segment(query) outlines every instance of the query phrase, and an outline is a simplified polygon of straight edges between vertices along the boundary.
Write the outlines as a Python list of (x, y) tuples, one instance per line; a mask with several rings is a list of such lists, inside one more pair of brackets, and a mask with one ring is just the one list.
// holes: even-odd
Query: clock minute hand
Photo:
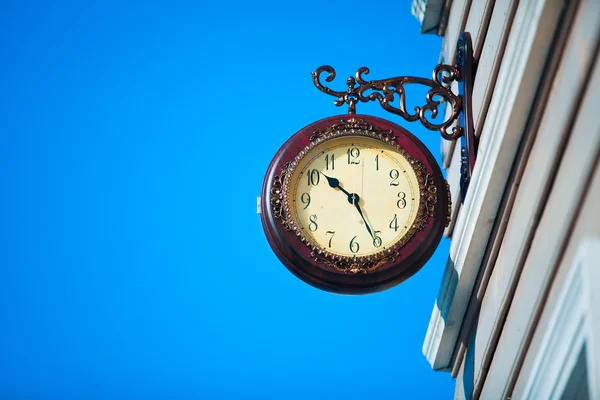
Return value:
[[(354, 204), (358, 212), (362, 218), (365, 224), (365, 226), (372, 239), (375, 240), (375, 238), (370, 227), (369, 226), (363, 214), (359, 204), (358, 205), (358, 201)], [(358, 200), (358, 195), (356, 195), (357, 199)]]
[(353, 204), (362, 218), (365, 224), (367, 230), (371, 237), (375, 240), (375, 238), (370, 227), (369, 226), (364, 216), (359, 204), (360, 198), (357, 194), (352, 194), (346, 191), (340, 184), (338, 179), (330, 177), (326, 175), (321, 172), (322, 174), (327, 180), (330, 187), (340, 189), (343, 193), (347, 195), (349, 203)]

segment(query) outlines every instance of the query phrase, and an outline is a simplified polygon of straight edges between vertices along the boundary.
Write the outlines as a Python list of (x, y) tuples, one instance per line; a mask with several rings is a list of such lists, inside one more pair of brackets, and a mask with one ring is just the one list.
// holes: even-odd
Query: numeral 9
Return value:
[(311, 199), (310, 195), (307, 193), (303, 193), (301, 196), (301, 202), (306, 205), (305, 206), (304, 209), (305, 209), (310, 205)]

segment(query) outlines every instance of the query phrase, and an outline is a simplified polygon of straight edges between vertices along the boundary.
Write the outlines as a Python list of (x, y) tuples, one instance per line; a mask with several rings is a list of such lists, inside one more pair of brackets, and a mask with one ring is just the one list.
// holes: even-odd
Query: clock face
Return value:
[(415, 224), (421, 200), (417, 175), (412, 165), (410, 156), (396, 147), (367, 136), (342, 136), (322, 142), (311, 148), (298, 162), (289, 180), (288, 206), (297, 229), (318, 248), (333, 255), (354, 258), (387, 253), (394, 246), (406, 240), (415, 230)]
[(450, 215), (449, 191), (434, 157), (414, 135), (394, 123), (370, 116), (353, 115), (330, 117), (310, 124), (293, 135), (277, 152), (267, 170), (260, 202), (262, 222), (268, 242), (276, 255), (289, 270), (299, 278), (318, 288), (336, 293), (357, 294), (371, 293), (387, 289), (407, 279), (419, 270), (431, 256), (440, 240)]

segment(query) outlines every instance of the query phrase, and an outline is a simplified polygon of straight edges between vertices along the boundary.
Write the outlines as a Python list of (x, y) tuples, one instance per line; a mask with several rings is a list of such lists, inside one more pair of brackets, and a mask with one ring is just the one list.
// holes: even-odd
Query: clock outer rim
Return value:
[[(314, 287), (330, 292), (342, 294), (365, 294), (379, 292), (395, 286), (409, 278), (421, 269), (434, 253), (441, 239), (445, 227), (448, 208), (447, 188), (442, 173), (434, 157), (423, 143), (406, 129), (390, 121), (368, 115), (354, 114), (332, 116), (312, 123), (300, 130), (286, 141), (277, 152), (268, 167), (261, 193), (261, 221), (268, 241), (275, 254), (288, 270), (300, 279)], [(423, 164), (425, 168), (433, 177), (437, 192), (437, 198), (434, 217), (429, 217), (423, 229), (415, 234), (404, 247), (415, 241), (421, 241), (408, 255), (401, 255), (400, 260), (387, 267), (384, 271), (376, 271), (366, 274), (345, 274), (329, 272), (321, 268), (310, 256), (311, 251), (294, 233), (286, 232), (280, 219), (275, 218), (270, 202), (273, 179), (280, 173), (286, 162), (293, 160), (299, 152), (310, 143), (309, 138), (316, 131), (320, 131), (349, 118), (361, 119), (383, 129), (392, 129), (396, 136), (405, 138), (403, 148)], [(418, 155), (412, 150), (418, 150)]]

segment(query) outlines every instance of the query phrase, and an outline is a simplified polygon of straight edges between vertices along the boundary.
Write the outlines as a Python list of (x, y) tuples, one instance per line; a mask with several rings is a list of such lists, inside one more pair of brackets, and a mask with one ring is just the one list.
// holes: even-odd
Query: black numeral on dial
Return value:
[(350, 148), (347, 150), (348, 164), (359, 164), (361, 160), (357, 160), (360, 155), (360, 150), (357, 148)]
[(311, 170), (309, 169), (307, 172), (308, 187), (312, 185), (315, 186), (319, 184), (320, 179), (320, 175), (319, 171), (315, 169)]
[(397, 218), (397, 214), (394, 214), (394, 216), (392, 220), (389, 225), (390, 228), (397, 232), (399, 226), (398, 223)]
[(331, 170), (334, 170), (335, 164), (335, 157), (332, 153), (330, 157), (328, 153), (325, 157), (326, 165), (326, 170), (329, 170), (331, 164)]
[(318, 227), (318, 225), (316, 221), (317, 219), (317, 215), (314, 214), (309, 216), (309, 220), (310, 222), (308, 227), (310, 231), (314, 232), (317, 231)]
[(329, 241), (328, 245), (330, 249), (331, 248), (332, 242), (332, 240), (335, 234), (335, 231), (327, 231), (326, 233), (327, 235), (331, 235), (330, 239), (329, 237)]
[(373, 243), (374, 247), (378, 248), (381, 247), (382, 243), (382, 238), (377, 235), (381, 233), (381, 231), (376, 230), (374, 233), (375, 238), (374, 236)]
[(390, 186), (399, 186), (399, 182), (396, 181), (398, 180), (400, 173), (399, 175), (399, 171), (396, 169), (392, 169), (389, 175), (392, 180), (392, 181), (390, 184)]
[(311, 199), (310, 194), (306, 193), (303, 193), (301, 196), (301, 202), (306, 205), (305, 206), (304, 209), (305, 209), (310, 205)]
[(399, 199), (396, 204), (399, 209), (404, 209), (406, 206), (406, 193), (404, 192), (399, 192), (398, 195)]
[(360, 248), (359, 243), (355, 241), (355, 240), (357, 236), (354, 236), (350, 242), (349, 246), (350, 250), (352, 253), (356, 253), (358, 252)]

